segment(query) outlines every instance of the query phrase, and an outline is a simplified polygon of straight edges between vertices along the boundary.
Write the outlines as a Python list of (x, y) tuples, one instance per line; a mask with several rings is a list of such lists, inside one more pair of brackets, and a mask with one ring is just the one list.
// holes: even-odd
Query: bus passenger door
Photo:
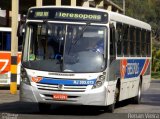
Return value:
[(115, 29), (114, 25), (110, 25), (110, 63), (111, 65), (112, 61), (116, 59), (116, 50), (115, 47), (116, 49), (115, 44), (115, 40), (116, 42), (115, 35)]
[(115, 47), (116, 49), (115, 44), (115, 28), (112, 23), (110, 26), (110, 35), (109, 39), (110, 43), (110, 50), (109, 48), (110, 51), (109, 57), (110, 56), (109, 60), (110, 58), (109, 63), (109, 81), (115, 81), (116, 79), (115, 80), (115, 75), (117, 71), (115, 69), (119, 68), (117, 67), (118, 65), (117, 66), (118, 61), (117, 63), (115, 59), (116, 59), (116, 51)]
[(110, 46), (109, 51), (110, 49), (109, 54), (110, 52), (109, 57), (110, 55), (109, 60), (110, 58), (109, 63), (109, 77), (108, 82), (109, 80), (108, 87), (107, 101), (107, 105), (113, 104), (114, 102), (114, 98), (116, 86), (116, 73), (118, 70), (116, 69), (118, 69), (117, 65), (118, 67), (117, 63), (118, 63), (116, 60), (116, 53), (115, 40), (116, 42), (115, 35), (115, 28), (113, 24), (110, 24), (109, 41), (110, 45), (109, 48)]

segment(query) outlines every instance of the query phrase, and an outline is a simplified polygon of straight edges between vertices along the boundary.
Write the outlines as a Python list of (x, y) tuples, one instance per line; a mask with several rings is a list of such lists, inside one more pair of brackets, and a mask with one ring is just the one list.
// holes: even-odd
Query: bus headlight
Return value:
[(21, 82), (25, 83), (26, 84), (31, 85), (31, 84), (26, 71), (22, 66), (21, 68)]
[(95, 85), (93, 86), (93, 90), (95, 88), (99, 88), (100, 87), (104, 84), (105, 80), (105, 75), (100, 75), (97, 79)]

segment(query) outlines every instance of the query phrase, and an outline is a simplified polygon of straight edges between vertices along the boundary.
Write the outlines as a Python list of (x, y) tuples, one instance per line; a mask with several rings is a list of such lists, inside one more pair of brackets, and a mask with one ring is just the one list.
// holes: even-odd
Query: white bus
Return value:
[[(9, 27), (0, 27), (0, 86), (9, 86), (11, 81), (11, 28)], [(19, 86), (20, 82), (20, 66), (21, 56), (21, 52), (18, 52), (17, 55), (17, 83)]]
[(38, 103), (40, 111), (48, 110), (51, 104), (92, 105), (105, 107), (108, 111), (113, 112), (114, 108), (116, 102), (131, 98), (134, 103), (140, 103), (141, 96), (141, 92), (149, 88), (151, 77), (151, 26), (148, 24), (138, 20), (116, 13), (105, 10), (92, 8), (73, 7), (63, 6), (60, 7), (52, 6), (45, 7), (34, 7), (29, 9), (26, 21), (26, 26), (22, 58), (21, 74), (20, 97), (20, 101), (33, 102)]

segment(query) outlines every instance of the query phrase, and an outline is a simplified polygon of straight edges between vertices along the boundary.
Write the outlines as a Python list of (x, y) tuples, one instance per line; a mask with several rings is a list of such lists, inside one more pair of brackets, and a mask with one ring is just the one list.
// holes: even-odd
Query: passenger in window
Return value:
[(41, 37), (38, 41), (37, 45), (38, 44), (37, 54), (36, 58), (39, 60), (40, 60), (44, 59), (45, 55), (45, 46), (46, 44), (45, 37)]
[(94, 41), (90, 43), (89, 42), (89, 46), (88, 44), (86, 48), (85, 49), (85, 50), (90, 51), (97, 52), (103, 54), (104, 52), (104, 45), (103, 40), (101, 40), (97, 42)]
[(103, 41), (104, 37), (104, 34), (98, 34), (99, 36), (95, 38), (93, 38), (89, 40), (85, 39), (85, 43), (82, 44), (86, 45), (86, 48), (84, 49), (89, 50), (95, 52), (97, 52), (103, 54), (104, 54), (104, 39)]
[(29, 60), (31, 61), (35, 60), (35, 53), (34, 55), (33, 50), (34, 49), (30, 48), (29, 55)]
[(46, 54), (46, 59), (51, 59), (55, 58), (55, 53), (54, 49), (52, 45), (48, 44)]
[(99, 41), (98, 41), (96, 45), (92, 51), (97, 52), (103, 54), (104, 54), (104, 42), (105, 41), (101, 40)]

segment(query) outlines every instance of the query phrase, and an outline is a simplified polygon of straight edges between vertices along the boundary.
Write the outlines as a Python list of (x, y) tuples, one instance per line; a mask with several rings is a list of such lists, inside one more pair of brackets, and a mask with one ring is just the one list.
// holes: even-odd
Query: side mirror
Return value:
[(19, 22), (17, 33), (18, 38), (19, 37), (23, 37), (23, 36), (25, 32), (25, 26), (27, 25), (23, 24), (20, 24)]
[(22, 51), (22, 45), (25, 31), (25, 26), (27, 25), (23, 24), (20, 24), (19, 22), (18, 27), (17, 33), (18, 41), (18, 51)]
[(25, 33), (26, 21), (26, 15), (23, 15), (18, 25), (17, 34), (18, 37), (23, 37), (24, 33)]

